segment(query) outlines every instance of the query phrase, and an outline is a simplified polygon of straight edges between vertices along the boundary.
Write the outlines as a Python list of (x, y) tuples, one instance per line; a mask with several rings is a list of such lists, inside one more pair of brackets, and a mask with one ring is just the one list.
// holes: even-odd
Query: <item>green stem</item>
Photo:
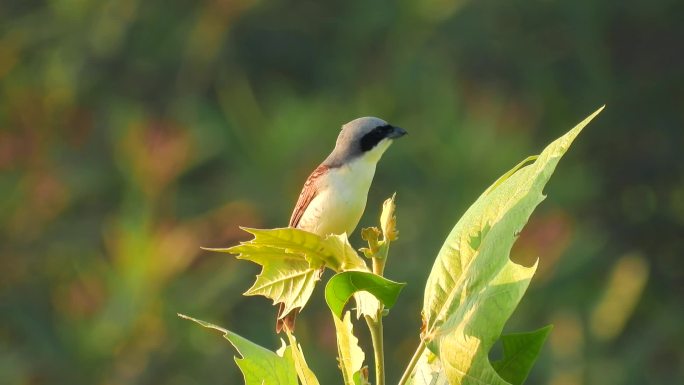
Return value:
[(420, 344), (415, 352), (408, 365), (400, 380), (398, 385), (405, 385), (409, 379), (412, 373), (426, 347), (425, 342), (421, 340)]
[[(385, 385), (384, 347), (383, 334), (383, 314), (384, 308), (381, 304), (375, 319), (369, 316), (365, 316), (366, 321), (371, 335), (374, 353), (375, 373), (375, 385)], [(380, 256), (372, 258), (372, 267), (375, 274), (382, 276), (384, 272), (389, 246), (389, 242), (387, 242), (378, 253)]]
[(376, 322), (371, 316), (365, 316), (366, 321), (370, 331), (372, 340), (374, 355), (376, 385), (385, 385), (384, 352), (383, 333), (382, 314), (378, 314), (378, 319)]
[(385, 259), (373, 258), (372, 260), (372, 264), (373, 272), (378, 275), (382, 276), (384, 271), (385, 263)]

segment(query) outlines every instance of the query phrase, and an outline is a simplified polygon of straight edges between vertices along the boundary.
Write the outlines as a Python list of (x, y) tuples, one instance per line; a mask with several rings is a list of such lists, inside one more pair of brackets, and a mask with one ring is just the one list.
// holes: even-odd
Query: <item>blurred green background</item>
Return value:
[[(411, 135), (392, 146), (380, 163), (361, 226), (375, 225), (381, 201), (397, 191), (400, 239), (393, 247), (386, 275), (409, 284), (386, 321), (388, 380), (396, 383), (417, 342), (423, 286), (442, 241), (461, 214), (490, 183), (527, 155), (536, 153), (605, 102), (607, 109), (587, 128), (561, 163), (547, 189), (548, 197), (532, 217), (512, 256), (526, 265), (540, 257), (540, 268), (506, 331), (526, 331), (551, 323), (556, 326), (528, 383), (560, 385), (607, 384), (671, 384), (684, 382), (684, 62), (684, 2), (671, 0), (607, 2), (581, 1), (275, 1), (9, 0), (0, 5), (0, 384), (239, 384), (241, 380), (228, 342), (175, 316), (178, 311), (220, 324), (272, 349), (280, 345), (273, 333), (275, 308), (263, 297), (242, 297), (258, 267), (225, 255), (200, 251), (199, 246), (227, 247), (247, 238), (237, 226), (276, 227), (285, 225), (305, 177), (331, 150), (340, 125), (359, 116), (376, 115), (407, 129)], [(324, 384), (341, 384), (335, 360), (334, 330), (319, 289), (298, 321), (298, 335), (310, 363)], [(367, 334), (363, 322), (355, 327), (363, 339)], [(358, 232), (351, 237), (353, 245), (362, 247)]]

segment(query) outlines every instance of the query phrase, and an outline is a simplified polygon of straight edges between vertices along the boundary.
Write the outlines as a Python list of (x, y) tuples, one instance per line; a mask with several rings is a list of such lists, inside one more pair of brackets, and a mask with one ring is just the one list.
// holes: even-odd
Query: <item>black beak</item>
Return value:
[(392, 127), (392, 131), (389, 133), (388, 138), (394, 139), (407, 135), (407, 131), (404, 129), (400, 127), (394, 126), (390, 126)]

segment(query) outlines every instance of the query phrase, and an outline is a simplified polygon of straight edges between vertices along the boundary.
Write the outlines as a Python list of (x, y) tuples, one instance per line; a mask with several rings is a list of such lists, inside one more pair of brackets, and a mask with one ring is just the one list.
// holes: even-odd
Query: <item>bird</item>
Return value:
[[(289, 221), (289, 227), (301, 229), (322, 236), (345, 233), (349, 235), (354, 231), (365, 209), (368, 194), (378, 161), (394, 140), (406, 135), (405, 129), (392, 125), (377, 117), (361, 117), (344, 124), (338, 136), (334, 149), (328, 156), (309, 176), (305, 182)], [(295, 319), (301, 308), (295, 308), (287, 314), (282, 314), (285, 305), (281, 303), (276, 322), (276, 333), (286, 328), (294, 332)]]

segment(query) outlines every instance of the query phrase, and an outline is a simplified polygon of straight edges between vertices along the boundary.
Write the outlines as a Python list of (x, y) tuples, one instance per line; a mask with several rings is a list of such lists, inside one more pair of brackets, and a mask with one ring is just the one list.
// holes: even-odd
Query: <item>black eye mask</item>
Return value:
[(393, 127), (390, 125), (383, 125), (375, 128), (363, 136), (360, 141), (361, 151), (364, 152), (368, 151), (372, 149), (381, 141), (385, 138), (393, 131)]

